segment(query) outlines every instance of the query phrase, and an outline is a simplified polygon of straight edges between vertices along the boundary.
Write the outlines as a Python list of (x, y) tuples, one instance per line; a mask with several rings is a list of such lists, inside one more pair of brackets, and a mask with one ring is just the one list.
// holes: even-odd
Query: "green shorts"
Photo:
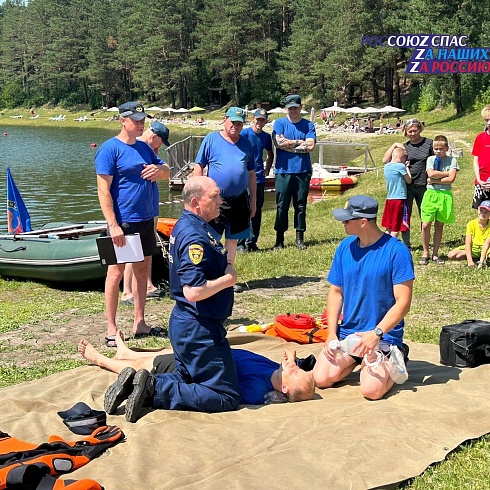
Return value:
[[(471, 248), (472, 258), (479, 260), (481, 256), (482, 249), (483, 247), (482, 246), (474, 245), (472, 244)], [(458, 250), (465, 250), (465, 245), (463, 245), (456, 248)], [(487, 255), (487, 259), (490, 255), (490, 250)]]
[(454, 211), (454, 205), (452, 192), (448, 190), (439, 190), (427, 189), (422, 200), (421, 213), (421, 222), (430, 222), (437, 221), (446, 224), (450, 224), (455, 222)]

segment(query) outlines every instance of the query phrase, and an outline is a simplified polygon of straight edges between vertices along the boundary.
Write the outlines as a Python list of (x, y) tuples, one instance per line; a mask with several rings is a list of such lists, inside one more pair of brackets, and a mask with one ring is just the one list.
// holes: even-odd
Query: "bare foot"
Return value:
[(119, 329), (115, 337), (115, 341), (117, 349), (114, 359), (131, 359), (133, 352), (127, 346), (124, 339), (124, 333)]
[(78, 345), (78, 352), (87, 360), (98, 366), (101, 366), (101, 361), (104, 357), (91, 343), (84, 339), (82, 339)]
[(151, 328), (151, 327), (147, 325), (144, 321), (142, 321), (137, 324), (133, 325), (133, 334), (146, 334), (150, 332)]

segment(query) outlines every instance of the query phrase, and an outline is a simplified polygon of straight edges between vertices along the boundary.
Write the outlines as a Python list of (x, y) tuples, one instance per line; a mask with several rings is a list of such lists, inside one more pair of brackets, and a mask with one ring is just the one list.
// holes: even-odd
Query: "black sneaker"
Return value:
[(276, 242), (274, 246), (273, 245), (273, 250), (275, 251), (284, 249), (284, 243), (282, 242)]
[(247, 252), (258, 252), (259, 250), (259, 249), (256, 243), (252, 242), (246, 245), (246, 248)]
[(114, 414), (122, 402), (129, 397), (133, 388), (133, 379), (137, 371), (131, 367), (127, 367), (122, 369), (117, 379), (106, 391), (104, 399), (104, 410), (110, 415)]
[(137, 371), (133, 379), (133, 391), (129, 396), (125, 408), (125, 417), (127, 421), (132, 423), (136, 421), (142, 408), (145, 406), (151, 406), (153, 402), (154, 392), (153, 377), (146, 369), (142, 369)]

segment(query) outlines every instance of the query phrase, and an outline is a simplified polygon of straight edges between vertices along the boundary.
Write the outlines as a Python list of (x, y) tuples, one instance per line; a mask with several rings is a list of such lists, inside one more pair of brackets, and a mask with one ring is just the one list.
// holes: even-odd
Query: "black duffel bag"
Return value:
[(441, 331), (440, 336), (440, 363), (446, 365), (460, 367), (475, 367), (482, 364), (490, 363), (490, 322), (479, 320), (466, 320), (458, 324), (444, 326)]

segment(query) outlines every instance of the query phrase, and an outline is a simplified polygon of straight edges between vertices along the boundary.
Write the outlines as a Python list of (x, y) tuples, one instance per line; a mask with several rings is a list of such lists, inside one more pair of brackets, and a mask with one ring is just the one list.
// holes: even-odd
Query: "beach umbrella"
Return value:
[(363, 109), (355, 106), (344, 110), (343, 112), (355, 114), (358, 114), (363, 113)]
[(313, 122), (314, 122), (315, 118), (315, 108), (313, 107), (311, 108), (310, 117), (310, 121)]
[(205, 112), (205, 109), (197, 106), (195, 106), (190, 109), (189, 108), (189, 112), (196, 113), (201, 112)]
[(180, 108), (176, 110), (173, 111), (176, 113), (187, 113), (190, 111), (185, 108)]
[(379, 112), (388, 113), (395, 113), (406, 112), (405, 110), (389, 105), (388, 105), (379, 109)]
[(274, 114), (287, 113), (287, 110), (283, 108), (279, 107), (277, 107), (275, 108), (268, 111), (267, 110), (268, 114)]
[(163, 109), (157, 106), (153, 106), (145, 109), (148, 111), (159, 112), (163, 112)]
[(380, 109), (372, 107), (368, 107), (363, 109), (363, 113), (368, 114), (373, 114), (383, 112)]
[(162, 112), (167, 112), (172, 113), (170, 112), (175, 112), (175, 109), (171, 108), (172, 107), (169, 107), (161, 109)]
[(326, 107), (320, 110), (327, 112), (335, 112), (337, 113), (346, 111), (347, 110), (343, 108), (334, 103), (334, 105), (329, 107)]
[(307, 111), (303, 109), (301, 109), (300, 113), (303, 114), (307, 114)]
[(108, 112), (119, 112), (119, 111), (118, 107), (110, 107), (112, 108), (108, 108), (107, 111)]

